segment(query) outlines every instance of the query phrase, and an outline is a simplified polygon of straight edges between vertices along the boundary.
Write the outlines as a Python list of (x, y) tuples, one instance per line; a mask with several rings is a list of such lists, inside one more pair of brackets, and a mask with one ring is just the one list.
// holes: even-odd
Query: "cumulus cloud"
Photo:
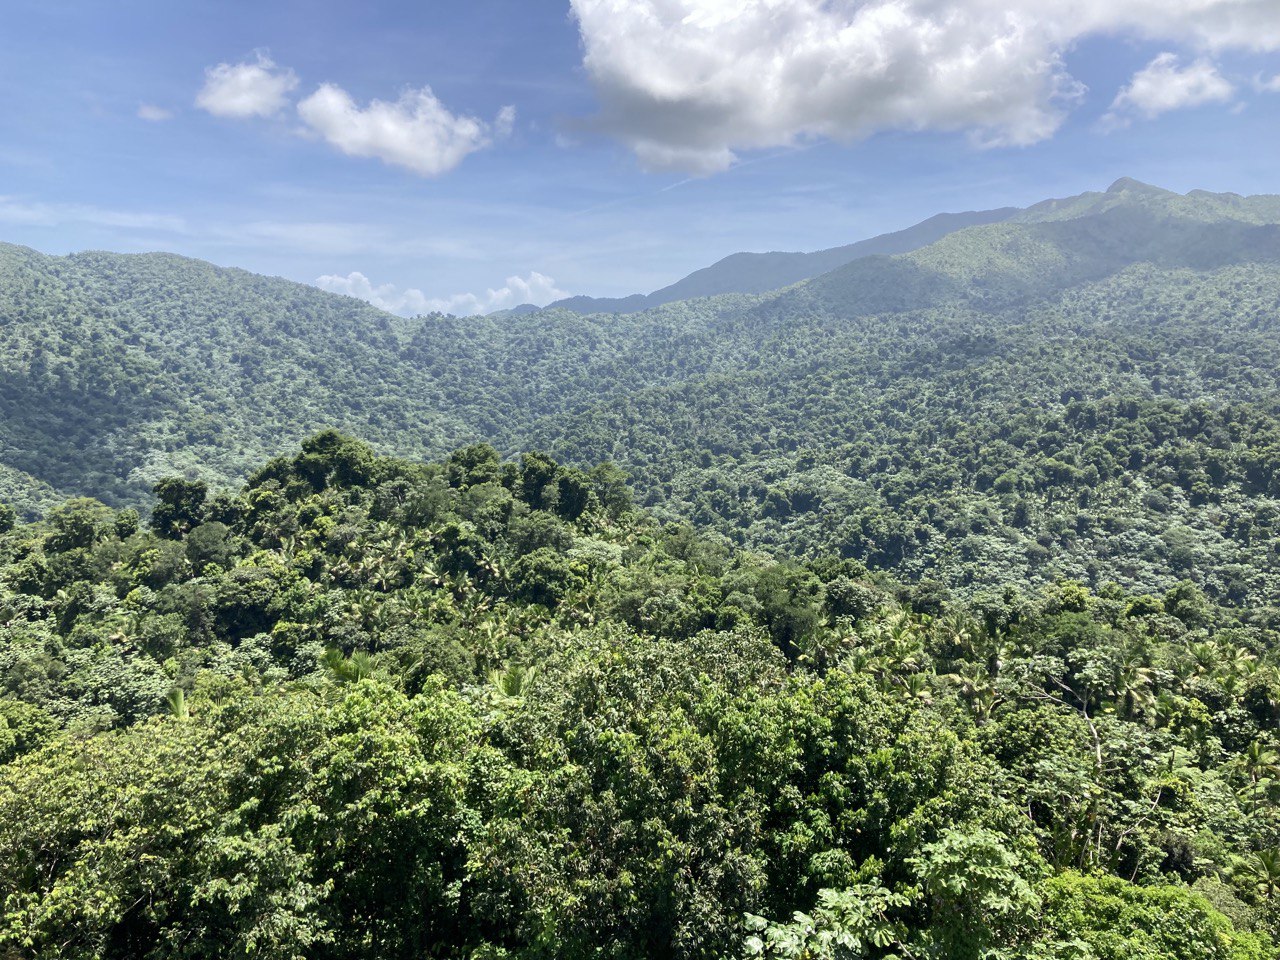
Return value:
[(493, 138), (509, 135), (515, 119), (514, 107), (504, 107), (492, 124), (470, 116), (454, 114), (427, 88), (405, 91), (397, 102), (374, 100), (362, 108), (342, 87), (327, 82), (297, 105), (298, 114), (307, 127), (344, 153), (352, 156), (376, 158), (424, 176), (437, 176), (454, 168), (468, 155), (489, 145)]
[(533, 270), (526, 277), (510, 276), (502, 287), (488, 289), (482, 296), (470, 293), (457, 295), (441, 300), (430, 300), (430, 309), (462, 315), (485, 314), (525, 304), (543, 306), (553, 301), (568, 297), (569, 293), (558, 288), (553, 278)]
[(570, 0), (583, 42), (585, 67), (601, 98), (600, 127), (628, 144), (646, 166), (707, 173), (730, 166), (737, 150), (784, 146), (811, 138), (854, 139), (887, 130), (966, 131), (980, 145), (1028, 145), (1051, 137), (1085, 89), (1067, 72), (1063, 57), (1075, 42), (1092, 35), (1128, 35), (1186, 43), (1211, 52), (1233, 48), (1260, 51), (1280, 50), (1280, 23), (1276, 0)]
[(1167, 52), (1159, 55), (1135, 75), (1130, 83), (1116, 97), (1103, 121), (1107, 125), (1126, 125), (1134, 114), (1149, 119), (1173, 110), (1230, 100), (1235, 92), (1233, 85), (1223, 77), (1212, 62), (1204, 58), (1198, 59), (1183, 68), (1177, 55)]
[(360, 298), (384, 310), (406, 316), (436, 312), (467, 316), (485, 314), (529, 303), (540, 306), (569, 296), (568, 292), (558, 289), (552, 277), (533, 271), (527, 277), (511, 276), (502, 287), (489, 289), (483, 294), (465, 293), (443, 298), (433, 298), (414, 288), (401, 289), (391, 284), (374, 285), (364, 273), (352, 272), (347, 275), (327, 275), (317, 278), (315, 285), (327, 291)]
[(325, 275), (315, 279), (315, 285), (326, 291), (354, 297), (364, 300), (381, 309), (406, 316), (429, 312), (428, 299), (420, 289), (401, 290), (392, 284), (375, 285), (362, 272), (354, 271), (346, 275)]
[(217, 116), (240, 119), (272, 116), (281, 111), (289, 102), (289, 95), (298, 85), (298, 79), (292, 70), (278, 67), (265, 52), (259, 51), (254, 62), (222, 63), (205, 70), (205, 83), (195, 99), (195, 105)]
[(136, 117), (149, 122), (161, 122), (169, 120), (173, 117), (173, 112), (167, 109), (153, 104), (145, 103), (141, 103), (138, 107)]

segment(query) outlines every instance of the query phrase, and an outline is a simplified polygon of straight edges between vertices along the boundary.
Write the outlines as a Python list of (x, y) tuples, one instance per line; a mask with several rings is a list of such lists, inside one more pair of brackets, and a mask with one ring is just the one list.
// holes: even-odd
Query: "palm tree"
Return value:
[(891, 669), (897, 672), (911, 673), (919, 670), (925, 659), (923, 637), (921, 627), (906, 614), (898, 613), (873, 625), (866, 633), (865, 640), (879, 655), (887, 660)]
[(462, 623), (468, 627), (472, 627), (482, 620), (492, 607), (492, 599), (486, 596), (472, 586), (472, 581), (465, 577), (466, 591), (460, 598), (458, 604), (458, 612)]
[(377, 633), (387, 628), (394, 612), (391, 604), (386, 603), (383, 597), (377, 593), (362, 591), (354, 594), (349, 603), (348, 611), (356, 622), (364, 629)]
[(928, 704), (932, 703), (932, 688), (928, 677), (922, 673), (914, 673), (898, 681), (910, 698)]
[(366, 651), (360, 650), (354, 652), (348, 659), (351, 682), (355, 682), (372, 677), (377, 669), (372, 656)]
[(536, 676), (536, 667), (528, 667), (518, 664), (509, 664), (503, 668), (493, 670), (489, 675), (490, 682), (502, 697), (509, 699), (520, 699), (527, 692)]
[(1251, 809), (1257, 809), (1260, 791), (1265, 795), (1268, 786), (1280, 777), (1280, 752), (1270, 746), (1255, 740), (1236, 758), (1236, 765), (1244, 775), (1248, 782), (1245, 792), (1250, 796)]
[(934, 621), (933, 628), (940, 635), (943, 643), (955, 651), (964, 659), (973, 659), (983, 635), (982, 628), (964, 614), (953, 613)]
[[(803, 640), (799, 661), (808, 664), (821, 673), (825, 673), (831, 665), (839, 661), (841, 652), (852, 648), (856, 642), (857, 637), (844, 634), (832, 629), (818, 631)], [(865, 667), (865, 661), (859, 665)]]
[(1211, 676), (1217, 671), (1219, 663), (1219, 650), (1214, 644), (1207, 642), (1189, 644), (1187, 649), (1188, 671), (1190, 675), (1206, 677)]
[(341, 684), (355, 683), (372, 677), (376, 671), (376, 663), (367, 651), (356, 651), (349, 657), (344, 657), (341, 651), (336, 648), (330, 648), (325, 652), (323, 663), (334, 681)]
[(1224, 643), (1222, 647), (1222, 653), (1221, 658), (1223, 670), (1228, 674), (1236, 678), (1247, 678), (1258, 670), (1257, 656), (1244, 648)]
[(1171, 692), (1163, 690), (1157, 693), (1151, 713), (1154, 725), (1158, 728), (1167, 728), (1175, 719), (1180, 717), (1183, 711), (1183, 701), (1177, 696)]
[(1130, 720), (1138, 713), (1150, 713), (1155, 705), (1156, 699), (1154, 692), (1155, 671), (1144, 663), (1141, 657), (1131, 653), (1118, 663), (1114, 669), (1109, 693), (1113, 700), (1119, 703), (1121, 716)]
[(175, 687), (166, 695), (166, 702), (169, 715), (180, 721), (185, 721), (189, 719), (190, 713), (184, 690), (180, 687)]
[(1273, 849), (1257, 851), (1250, 855), (1234, 873), (1251, 883), (1259, 894), (1270, 901), (1280, 892), (1280, 849)]
[(856, 674), (863, 674), (878, 675), (884, 670), (884, 664), (881, 658), (873, 655), (865, 648), (850, 646), (849, 651), (840, 662), (840, 666), (849, 673)]
[(953, 673), (946, 675), (946, 679), (956, 684), (961, 697), (968, 702), (976, 723), (981, 726), (989, 720), (1000, 701), (996, 693), (993, 679), (985, 665), (974, 663), (964, 662), (959, 664)]

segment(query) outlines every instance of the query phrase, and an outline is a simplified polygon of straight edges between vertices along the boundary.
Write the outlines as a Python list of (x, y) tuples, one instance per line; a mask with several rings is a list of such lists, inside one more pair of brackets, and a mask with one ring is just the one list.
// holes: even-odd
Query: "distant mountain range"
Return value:
[[(951, 216), (835, 254), (783, 255), (783, 272), (740, 271), (745, 289), (661, 304), (639, 313), (583, 315), (565, 307), (482, 317), (395, 317), (349, 297), (170, 255), (81, 254), (59, 258), (0, 244), (0, 500), (31, 516), (69, 494), (145, 508), (154, 481), (176, 473), (223, 487), (327, 425), (361, 436), (385, 452), (427, 457), (483, 440), (508, 453), (540, 447), (575, 465), (612, 459), (630, 473), (639, 499), (664, 520), (689, 522), (759, 550), (850, 555), (885, 569), (974, 591), (993, 583), (1037, 584), (1063, 577), (1165, 590), (1190, 576), (1215, 598), (1272, 604), (1280, 586), (1280, 197), (1170, 192), (1124, 179), (1108, 190), (1040, 203), (1025, 210)], [(853, 251), (861, 254), (807, 281), (796, 275)], [(675, 285), (689, 295), (719, 289), (704, 274)]]
[[(1001, 222), (1022, 212), (1019, 208), (1008, 207), (994, 210), (939, 214), (909, 228), (838, 247), (812, 252), (735, 253), (668, 286), (646, 295), (638, 294), (622, 298), (569, 297), (550, 304), (548, 309), (562, 308), (581, 314), (604, 313), (635, 313), (671, 302), (731, 293), (760, 294), (818, 276), (863, 257), (906, 253), (934, 242), (956, 231), (969, 227)], [(525, 305), (509, 312), (528, 312)]]

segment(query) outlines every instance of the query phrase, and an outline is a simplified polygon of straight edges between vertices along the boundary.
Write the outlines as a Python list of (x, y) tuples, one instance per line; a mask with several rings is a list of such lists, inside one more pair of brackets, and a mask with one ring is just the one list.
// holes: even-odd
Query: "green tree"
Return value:
[(177, 477), (169, 477), (158, 482), (153, 489), (156, 499), (150, 522), (153, 530), (164, 537), (176, 540), (203, 522), (208, 486), (202, 481), (192, 481)]

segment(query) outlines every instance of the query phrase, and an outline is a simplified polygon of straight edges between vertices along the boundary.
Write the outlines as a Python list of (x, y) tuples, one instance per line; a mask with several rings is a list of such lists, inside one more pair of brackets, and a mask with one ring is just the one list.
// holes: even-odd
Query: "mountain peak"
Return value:
[(582, 313), (634, 313), (675, 301), (735, 293), (760, 294), (819, 276), (867, 256), (907, 253), (928, 245), (950, 234), (968, 227), (992, 224), (1010, 219), (1021, 211), (1011, 207), (992, 210), (940, 214), (905, 229), (842, 246), (813, 252), (734, 253), (668, 286), (646, 295), (638, 294), (623, 298), (597, 298), (578, 296), (555, 302), (550, 306)]
[(1106, 192), (1111, 195), (1126, 192), (1151, 196), (1165, 196), (1172, 195), (1171, 191), (1150, 185), (1129, 177), (1122, 177), (1113, 183)]

